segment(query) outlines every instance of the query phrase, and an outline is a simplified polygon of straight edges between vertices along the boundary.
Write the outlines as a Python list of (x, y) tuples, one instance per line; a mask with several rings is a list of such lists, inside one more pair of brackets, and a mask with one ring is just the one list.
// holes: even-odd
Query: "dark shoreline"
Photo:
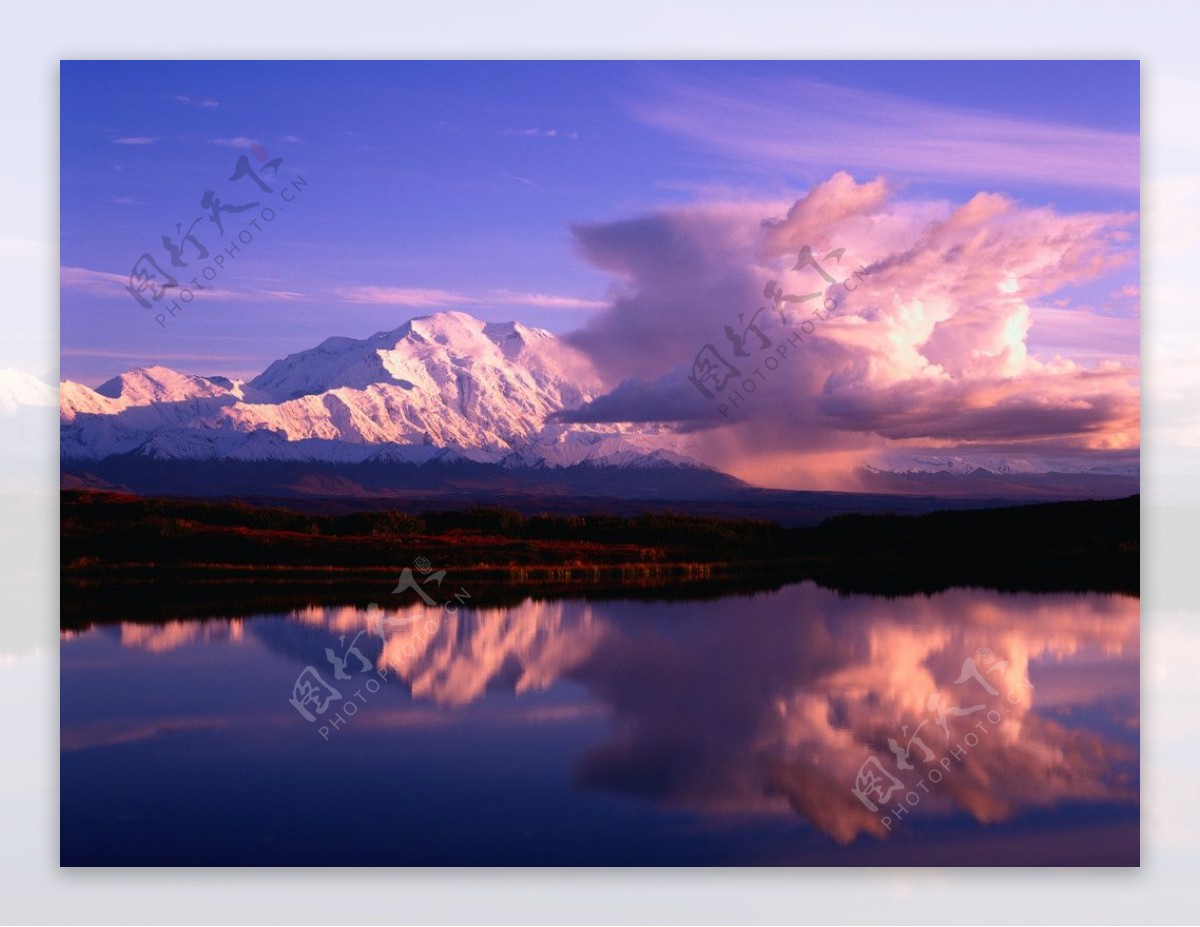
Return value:
[(62, 628), (129, 620), (153, 621), (291, 610), (311, 605), (388, 605), (400, 571), (420, 555), (447, 572), (446, 587), (468, 589), (476, 605), (514, 605), (527, 598), (698, 600), (771, 591), (806, 579), (839, 592), (889, 596), (931, 594), (955, 587), (981, 587), (1006, 592), (1107, 592), (1139, 595), (1139, 499), (1035, 504), (1008, 508), (940, 512), (921, 516), (841, 515), (812, 528), (785, 528), (769, 522), (655, 514), (625, 518), (610, 516), (524, 516), (507, 509), (486, 508), (414, 516), (394, 511), (347, 515), (311, 515), (275, 509), (96, 493), (62, 493)]

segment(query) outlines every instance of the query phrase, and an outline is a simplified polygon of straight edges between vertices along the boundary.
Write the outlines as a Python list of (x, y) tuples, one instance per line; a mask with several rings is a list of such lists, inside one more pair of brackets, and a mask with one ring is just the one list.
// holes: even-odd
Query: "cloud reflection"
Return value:
[[(1139, 629), (1139, 600), (1115, 595), (1015, 595), (966, 589), (896, 600), (840, 595), (805, 582), (768, 595), (695, 603), (526, 602), (512, 609), (392, 610), (382, 639), (373, 638), (375, 665), (388, 664), (415, 699), (443, 711), (461, 710), (499, 689), (520, 695), (566, 682), (583, 686), (610, 723), (609, 738), (576, 758), (575, 773), (578, 787), (634, 795), (665, 806), (715, 814), (798, 814), (843, 845), (867, 833), (885, 839), (915, 818), (965, 814), (984, 825), (1067, 802), (1136, 803)], [(930, 769), (942, 771), (902, 821), (886, 821), (887, 808), (871, 811), (850, 792), (861, 765), (873, 755), (910, 790)], [(292, 618), (340, 636), (364, 628), (367, 615), (357, 608), (308, 609)], [(913, 747), (910, 772), (899, 769), (887, 743), (918, 733), (932, 755)], [(989, 657), (976, 661), (990, 692), (972, 678), (958, 684), (966, 660), (984, 648)], [(930, 708), (939, 701), (972, 713), (945, 716), (945, 731)], [(956, 747), (963, 760), (944, 761)], [(880, 806), (899, 803), (904, 790)]]

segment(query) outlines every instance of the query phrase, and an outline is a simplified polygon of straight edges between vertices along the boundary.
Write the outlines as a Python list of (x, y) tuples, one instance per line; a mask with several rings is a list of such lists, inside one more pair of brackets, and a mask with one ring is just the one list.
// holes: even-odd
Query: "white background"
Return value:
[(1200, 325), (1194, 311), (1200, 239), (1200, 25), (1194, 4), (1075, 2), (935, 3), (629, 3), (409, 3), (213, 2), (194, 3), (7, 4), (0, 22), (0, 177), (4, 177), (0, 214), (0, 365), (42, 373), (57, 366), (58, 62), (60, 58), (472, 58), (479, 57), (724, 58), (1137, 58), (1143, 62), (1143, 864), (1141, 870), (650, 870), (642, 871), (370, 870), (58, 870), (57, 447), (53, 422), (17, 447), (0, 447), (0, 487), (17, 487), (37, 503), (15, 518), (7, 493), (0, 530), (0, 921), (20, 923), (390, 923), (394, 922), (615, 923), (1196, 923), (1200, 788), (1200, 474)]

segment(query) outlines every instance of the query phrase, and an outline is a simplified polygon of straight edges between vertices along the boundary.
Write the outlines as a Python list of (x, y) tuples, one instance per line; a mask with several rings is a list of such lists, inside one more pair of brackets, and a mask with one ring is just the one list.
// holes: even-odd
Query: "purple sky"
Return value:
[[(583, 415), (593, 420), (661, 419), (704, 435), (714, 460), (748, 478), (805, 480), (884, 453), (990, 454), (1130, 461), (1138, 447), (1139, 264), (1139, 68), (1137, 62), (540, 62), (66, 62), (62, 71), (62, 377), (94, 385), (127, 368), (157, 364), (196, 374), (253, 375), (273, 360), (336, 335), (363, 337), (428, 312), (458, 308), (489, 320), (518, 319), (567, 337), (589, 353), (612, 392)], [(726, 325), (739, 330), (761, 304), (767, 279), (792, 296), (814, 290), (816, 268), (792, 268), (805, 244), (821, 255), (842, 248), (828, 296), (854, 267), (872, 268), (860, 289), (793, 350), (749, 401), (720, 412), (686, 378), (705, 343), (729, 355)], [(143, 307), (128, 289), (131, 270), (139, 264), (206, 287), (174, 318), (142, 287)], [(774, 352), (802, 317), (758, 316)], [(242, 212), (220, 212), (223, 235), (200, 202), (207, 190)], [(163, 236), (182, 248), (173, 267)]]

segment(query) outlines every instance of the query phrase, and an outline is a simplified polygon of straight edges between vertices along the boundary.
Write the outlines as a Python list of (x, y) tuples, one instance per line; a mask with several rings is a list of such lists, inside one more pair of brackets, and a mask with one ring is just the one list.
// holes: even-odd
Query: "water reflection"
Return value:
[[(1137, 805), (1139, 601), (1114, 595), (1009, 595), (969, 589), (897, 600), (838, 595), (806, 583), (768, 594), (698, 603), (526, 602), (513, 608), (407, 609), (308, 608), (281, 619), (122, 626), (100, 632), (119, 635), (121, 645), (163, 655), (178, 647), (242, 646), (249, 640), (288, 660), (296, 672), (308, 663), (333, 675), (324, 653), (367, 629), (357, 645), (377, 667), (391, 667), (390, 683), (406, 689), (424, 725), (454, 725), (456, 715), (491, 700), (529, 723), (565, 723), (602, 714), (606, 734), (571, 754), (575, 788), (709, 816), (799, 816), (844, 846), (866, 835), (895, 840), (919, 819), (968, 818), (984, 826), (1068, 803)], [(851, 791), (869, 758), (904, 786), (873, 810)], [(375, 736), (404, 736), (417, 712), (380, 711), (359, 730)], [(525, 704), (533, 693), (562, 690), (554, 706)], [(917, 731), (905, 770), (888, 740), (904, 746)], [(937, 704), (971, 711), (960, 715), (931, 711)], [(959, 682), (969, 659), (980, 677)], [(289, 713), (282, 691), (272, 710)], [(888, 814), (909, 795), (907, 810)], [(306, 724), (293, 714), (283, 724)]]
[(228, 641), (235, 643), (242, 639), (244, 624), (242, 619), (231, 620), (173, 621), (158, 625), (124, 623), (120, 624), (120, 639), (122, 646), (144, 650), (154, 653), (166, 653), (190, 644)]

